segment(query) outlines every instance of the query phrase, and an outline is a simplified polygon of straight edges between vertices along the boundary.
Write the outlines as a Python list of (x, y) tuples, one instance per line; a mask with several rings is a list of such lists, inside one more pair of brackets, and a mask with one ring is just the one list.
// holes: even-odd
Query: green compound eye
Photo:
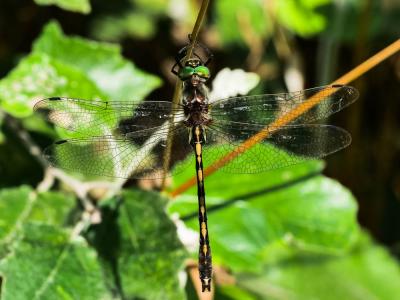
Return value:
[(208, 79), (210, 76), (210, 72), (208, 68), (204, 66), (199, 66), (195, 68), (194, 73), (203, 78), (204, 78)]
[(183, 80), (188, 78), (194, 74), (195, 70), (195, 69), (189, 66), (186, 66), (182, 68), (179, 72), (179, 78)]

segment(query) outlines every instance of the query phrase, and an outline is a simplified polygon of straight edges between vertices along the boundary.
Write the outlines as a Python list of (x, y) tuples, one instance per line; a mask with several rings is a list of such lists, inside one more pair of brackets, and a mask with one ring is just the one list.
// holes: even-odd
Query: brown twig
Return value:
[(29, 133), (23, 128), (18, 120), (9, 115), (6, 115), (5, 120), (7, 125), (15, 132), (17, 137), (19, 138), (23, 145), (29, 152), (39, 163), (43, 167), (45, 174), (43, 181), (38, 184), (37, 191), (41, 192), (46, 191), (50, 188), (56, 178), (60, 180), (73, 189), (78, 198), (81, 202), (86, 212), (96, 215), (96, 209), (88, 197), (88, 191), (94, 187), (103, 186), (104, 188), (105, 182), (99, 182), (83, 183), (62, 171), (62, 170), (50, 167), (41, 154), (42, 152), (39, 146), (34, 142)]
[[(271, 124), (265, 127), (259, 132), (245, 141), (236, 148), (221, 158), (216, 161), (204, 170), (204, 176), (209, 176), (241, 154), (249, 149), (269, 136), (270, 133), (268, 128), (272, 128), (277, 129), (287, 124), (319, 103), (325, 98), (321, 97), (321, 92), (316, 94), (297, 106), (292, 110), (281, 116)], [(400, 38), (356, 67), (333, 82), (332, 84), (347, 84), (354, 80), (400, 50)], [(182, 193), (191, 187), (196, 184), (196, 177), (192, 177), (171, 192), (170, 195), (174, 197)], [(327, 98), (330, 95), (324, 91)]]
[[(209, 3), (209, 0), (203, 0), (191, 35), (191, 43), (188, 48), (187, 54), (183, 61), (184, 63), (192, 56), (193, 50), (197, 41), (199, 33), (203, 23), (204, 23), (205, 17)], [(172, 127), (174, 119), (172, 117), (169, 122), (170, 122), (167, 137), (167, 141), (163, 156), (163, 169), (164, 175), (161, 187), (164, 191), (166, 184), (166, 176), (170, 166), (171, 152), (173, 142), (173, 138), (171, 132)], [(182, 81), (177, 77), (173, 98), (173, 108), (176, 109), (178, 105), (181, 98), (182, 88)]]

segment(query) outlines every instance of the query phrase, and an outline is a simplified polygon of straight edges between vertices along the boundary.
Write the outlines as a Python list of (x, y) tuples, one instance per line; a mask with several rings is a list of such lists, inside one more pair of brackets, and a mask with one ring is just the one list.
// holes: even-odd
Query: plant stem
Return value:
[[(204, 22), (207, 10), (209, 4), (209, 0), (203, 0), (191, 35), (191, 43), (188, 48), (187, 54), (183, 62), (184, 63), (192, 56), (194, 48), (196, 44), (200, 30)], [(169, 125), (168, 130), (166, 147), (163, 156), (163, 175), (164, 173), (162, 184), (161, 186), (162, 190), (165, 190), (166, 182), (166, 176), (170, 166), (171, 152), (173, 142), (172, 131), (174, 118), (172, 116), (169, 121)], [(177, 77), (173, 98), (172, 105), (173, 109), (177, 108), (181, 98), (182, 88), (182, 81)]]

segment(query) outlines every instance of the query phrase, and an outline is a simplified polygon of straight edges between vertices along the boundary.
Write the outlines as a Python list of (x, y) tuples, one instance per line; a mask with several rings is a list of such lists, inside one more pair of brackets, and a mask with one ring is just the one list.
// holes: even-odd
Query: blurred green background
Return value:
[[(122, 1), (50, 0), (0, 0), (0, 291), (4, 299), (197, 299), (194, 287), (185, 270), (185, 259), (196, 258), (196, 191), (192, 188), (172, 202), (158, 192), (143, 191), (130, 181), (110, 193), (82, 181), (65, 180), (56, 174), (45, 175), (38, 153), (42, 149), (64, 135), (31, 111), (36, 100), (52, 96), (125, 100), (167, 100), (172, 98), (176, 78), (170, 72), (176, 52), (187, 42), (187, 35), (192, 31), (201, 1), (187, 0), (126, 0)], [(400, 118), (400, 54), (395, 54), (352, 83), (360, 92), (359, 101), (330, 119), (329, 123), (345, 128), (352, 134), (353, 142), (350, 147), (328, 158), (325, 163), (316, 161), (256, 176), (236, 175), (230, 177), (217, 173), (205, 179), (209, 205), (220, 207), (208, 214), (216, 282), (215, 299), (396, 299), (400, 293)], [(199, 39), (216, 55), (210, 67), (214, 75), (225, 67), (258, 74), (259, 82), (251, 94), (284, 92), (328, 84), (400, 37), (400, 3), (395, 0), (288, 0), (260, 1), (217, 0), (211, 2)], [(193, 175), (193, 169), (173, 178), (169, 189), (177, 187)], [(89, 215), (86, 201), (97, 199), (95, 205), (102, 213)], [(74, 234), (81, 223), (83, 228)]]

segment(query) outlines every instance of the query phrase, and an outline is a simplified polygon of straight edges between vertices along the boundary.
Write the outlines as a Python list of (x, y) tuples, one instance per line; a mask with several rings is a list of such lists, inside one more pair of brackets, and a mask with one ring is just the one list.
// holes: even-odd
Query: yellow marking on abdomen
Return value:
[(203, 174), (202, 169), (199, 169), (198, 172), (198, 178), (200, 182), (200, 184), (203, 180)]
[(201, 232), (203, 237), (205, 238), (207, 233), (207, 230), (205, 222), (202, 222), (201, 227)]
[(200, 156), (202, 152), (202, 148), (200, 143), (196, 143), (195, 149), (196, 151), (196, 155)]

